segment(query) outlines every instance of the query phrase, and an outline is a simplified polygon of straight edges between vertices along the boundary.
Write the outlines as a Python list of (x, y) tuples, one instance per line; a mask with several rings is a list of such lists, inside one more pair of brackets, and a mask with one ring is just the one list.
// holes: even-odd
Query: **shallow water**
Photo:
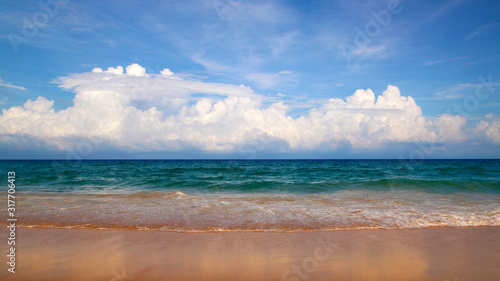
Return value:
[[(0, 161), (0, 168), (5, 176), (11, 170), (16, 171), (18, 224), (22, 226), (47, 227), (125, 229), (181, 231), (320, 231), (344, 229), (397, 228), (416, 228), (440, 226), (489, 226), (500, 225), (500, 160), (432, 160), (415, 162), (391, 160), (207, 160), (191, 160), (147, 161)], [(6, 190), (0, 196), (7, 197)]]

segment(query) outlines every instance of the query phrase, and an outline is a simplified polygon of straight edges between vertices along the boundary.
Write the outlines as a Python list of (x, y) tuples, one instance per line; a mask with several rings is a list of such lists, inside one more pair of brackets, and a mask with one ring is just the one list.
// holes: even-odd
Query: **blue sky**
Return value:
[[(73, 132), (64, 118), (87, 124), (80, 128), (90, 132), (98, 127), (103, 139), (81, 158), (106, 155), (110, 157), (243, 158), (314, 158), (318, 157), (351, 158), (406, 158), (424, 143), (432, 143), (437, 149), (431, 153), (425, 153), (425, 158), (500, 157), (500, 75), (498, 66), (500, 61), (500, 6), (497, 1), (269, 1), (224, 0), (204, 1), (43, 1), (47, 6), (40, 5), (38, 1), (1, 1), (0, 6), (0, 29), (3, 35), (0, 41), (0, 108), (4, 110), (0, 125), (0, 144), (5, 150), (3, 158), (63, 157), (93, 135)], [(75, 109), (88, 104), (74, 102), (99, 91), (115, 92), (128, 102), (121, 110), (130, 106), (138, 110), (138, 119), (143, 120), (153, 106), (160, 114), (152, 124), (136, 123), (149, 142), (128, 141), (130, 132), (112, 129), (104, 122), (89, 122), (91, 116), (112, 112), (107, 108), (87, 108), (77, 114)], [(124, 82), (106, 72), (107, 67), (126, 67), (134, 64), (144, 68), (147, 74), (123, 71), (129, 88), (147, 81), (159, 81), (163, 88), (153, 90), (159, 93), (138, 97), (128, 95), (116, 85)], [(396, 102), (377, 106), (347, 101), (358, 89), (364, 90), (363, 99), (371, 100), (370, 88), (376, 97), (389, 90), (388, 85), (396, 86), (401, 97), (412, 97), (416, 105)], [(231, 98), (239, 98), (240, 109), (219, 111), (217, 121), (209, 116), (217, 103), (227, 109)], [(398, 124), (381, 118), (388, 115), (390, 109), (404, 111), (407, 117), (389, 116), (404, 123)], [(39, 98), (45, 113), (28, 108), (25, 103)], [(340, 120), (350, 120), (345, 108), (351, 110), (354, 122), (344, 129)], [(39, 127), (41, 121), (52, 129), (38, 132), (30, 128)], [(204, 111), (191, 111), (201, 107), (206, 99), (212, 107)], [(170, 93), (177, 91), (171, 87), (190, 88), (174, 97)], [(160, 75), (162, 69), (169, 69), (174, 75)], [(189, 118), (195, 118), (201, 127), (193, 127)], [(302, 135), (306, 128), (317, 128), (309, 132), (309, 138)], [(238, 85), (244, 85), (248, 91), (239, 94)], [(121, 122), (132, 116), (114, 115)], [(100, 96), (96, 103), (113, 102)], [(253, 122), (247, 115), (257, 109)], [(338, 105), (334, 100), (345, 100), (347, 105)], [(246, 99), (259, 100), (259, 104), (250, 104)], [(316, 110), (324, 115), (314, 117), (311, 112)], [(104, 70), (101, 74), (91, 71), (96, 68)], [(66, 115), (57, 113), (70, 109)], [(25, 110), (20, 113), (8, 109)], [(308, 120), (301, 124), (301, 116)], [(205, 137), (211, 141), (197, 141)]]

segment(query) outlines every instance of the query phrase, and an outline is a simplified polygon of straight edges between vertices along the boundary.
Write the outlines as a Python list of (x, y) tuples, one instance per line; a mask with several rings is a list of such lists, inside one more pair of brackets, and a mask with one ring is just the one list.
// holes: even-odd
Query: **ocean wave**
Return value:
[(434, 194), (417, 191), (393, 191), (349, 190), (325, 194), (275, 194), (257, 193), (235, 194), (193, 194), (179, 190), (172, 192), (143, 191), (129, 194), (93, 194), (22, 193), (18, 196), (19, 204), (18, 211), (20, 227), (31, 227), (96, 228), (107, 229), (127, 229), (194, 232), (233, 231), (276, 231), (280, 232), (321, 231), (382, 228), (387, 229), (438, 227), (500, 226), (500, 194), (487, 195), (463, 193), (443, 194)]

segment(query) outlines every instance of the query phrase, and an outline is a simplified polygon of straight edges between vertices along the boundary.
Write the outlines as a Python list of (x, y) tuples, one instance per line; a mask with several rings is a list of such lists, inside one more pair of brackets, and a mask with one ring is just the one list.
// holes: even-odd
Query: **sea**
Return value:
[(418, 161), (400, 160), (85, 160), (79, 161), (49, 160), (0, 161), (0, 169), (4, 178), (0, 194), (4, 203), (0, 225), (7, 225), (8, 172), (15, 171), (15, 215), (18, 227), (172, 231), (181, 232), (294, 232), (372, 229), (396, 229), (442, 227), (479, 227), (500, 225), (500, 160), (422, 160)]

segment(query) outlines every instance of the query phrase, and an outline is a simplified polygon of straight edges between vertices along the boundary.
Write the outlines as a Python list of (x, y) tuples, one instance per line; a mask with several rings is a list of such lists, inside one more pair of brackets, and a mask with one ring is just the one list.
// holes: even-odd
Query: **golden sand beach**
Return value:
[[(500, 272), (500, 227), (475, 227), (471, 228), (438, 228), (391, 230), (364, 230), (321, 232), (275, 233), (253, 232), (185, 233), (150, 231), (115, 231), (105, 230), (21, 228), (17, 230), (16, 274), (8, 273), (6, 262), (2, 263), (1, 280), (295, 280), (499, 280)], [(8, 232), (4, 228), (0, 232), (2, 240), (6, 241)], [(2, 249), (5, 254), (8, 250), (5, 242)]]

